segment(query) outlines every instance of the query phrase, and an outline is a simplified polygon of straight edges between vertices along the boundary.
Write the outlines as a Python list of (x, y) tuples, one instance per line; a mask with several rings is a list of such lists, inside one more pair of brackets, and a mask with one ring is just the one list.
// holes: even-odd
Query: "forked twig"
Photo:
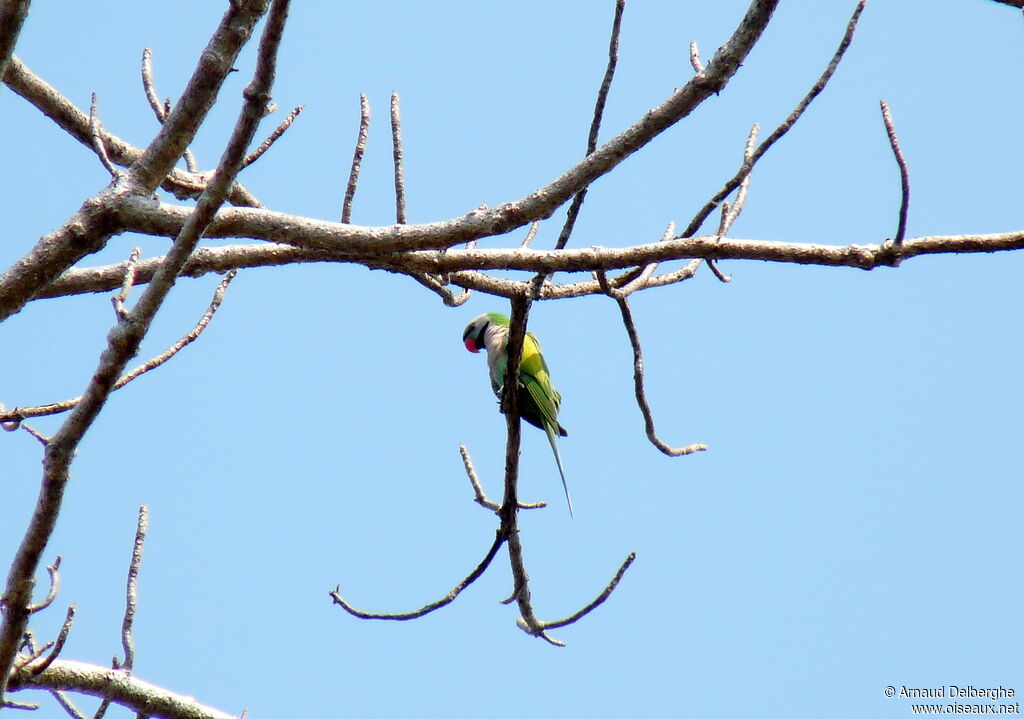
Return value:
[(357, 609), (347, 602), (340, 594), (340, 585), (328, 594), (334, 603), (340, 606), (348, 613), (359, 618), (366, 619), (401, 621), (416, 619), (443, 607), (455, 600), (459, 594), (479, 578), (487, 568), (506, 539), (500, 528), (496, 533), (495, 539), (487, 553), (475, 569), (446, 595), (440, 599), (411, 612), (395, 614), (375, 613), (367, 612)]
[[(459, 449), (463, 461), (464, 467), (475, 494), (475, 502), (486, 508), (495, 512), (499, 511), (501, 505), (488, 498), (484, 491), (468, 451), (464, 444), (460, 444)], [(547, 502), (542, 501), (534, 503), (519, 503), (519, 509), (533, 509), (547, 507)]]
[[(146, 46), (143, 51), (141, 71), (144, 94), (158, 122), (162, 125), (171, 111), (171, 102), (169, 98), (161, 102), (155, 88), (152, 69), (152, 50)], [(190, 149), (186, 149), (183, 154), (188, 172), (199, 173), (198, 163)]]
[(393, 146), (394, 178), (396, 207), (396, 224), (406, 224), (407, 219), (406, 210), (406, 202), (401, 125), (399, 106), (399, 97), (397, 92), (392, 92), (391, 98), (390, 111)]
[(43, 672), (56, 660), (63, 648), (71, 628), (74, 618), (76, 610), (76, 605), (71, 603), (66, 612), (66, 617), (56, 640), (54, 641), (52, 649), (47, 657), (37, 666), (31, 668), (32, 675), (37, 676)]
[(371, 117), (370, 108), (367, 95), (360, 93), (360, 125), (343, 202), (341, 222), (346, 224), (351, 223), (352, 205), (358, 182), (362, 161), (366, 147)]
[(901, 182), (901, 200), (897, 232), (892, 241), (897, 251), (901, 248), (906, 232), (910, 192), (908, 167), (897, 137), (888, 104), (884, 100), (880, 100), (880, 106), (889, 141), (895, 158), (899, 166)]

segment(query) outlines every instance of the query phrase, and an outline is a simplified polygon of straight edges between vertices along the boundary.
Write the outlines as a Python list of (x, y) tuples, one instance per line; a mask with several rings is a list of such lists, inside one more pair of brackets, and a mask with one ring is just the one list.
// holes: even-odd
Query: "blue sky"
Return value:
[[(923, 257), (874, 272), (725, 261), (726, 286), (703, 269), (694, 280), (634, 297), (658, 431), (670, 443), (706, 442), (709, 452), (671, 460), (649, 446), (632, 395), (632, 355), (614, 303), (600, 297), (536, 304), (530, 316), (563, 397), (561, 450), (577, 515), (570, 521), (543, 433), (524, 429), (522, 497), (553, 504), (520, 519), (535, 608), (543, 619), (566, 617), (598, 593), (631, 550), (639, 557), (610, 601), (579, 623), (554, 634), (569, 645), (557, 650), (515, 628), (506, 554), (451, 606), (413, 623), (366, 623), (342, 613), (327, 597), (335, 585), (360, 609), (405, 612), (440, 597), (476, 565), (493, 540), (494, 518), (474, 504), (457, 449), (466, 443), (490, 495), (500, 497), (505, 428), (490, 391), (483, 358), (466, 353), (458, 340), (468, 319), (508, 305), (483, 295), (454, 310), (409, 279), (352, 266), (314, 265), (241, 272), (207, 333), (166, 366), (116, 393), (81, 447), (47, 559), (64, 554), (60, 604), (79, 604), (65, 657), (104, 665), (119, 648), (124, 578), (139, 504), (150, 508), (150, 533), (140, 579), (137, 676), (223, 710), (258, 717), (338, 712), (363, 716), (909, 716), (911, 701), (883, 697), (885, 686), (1024, 686), (1021, 616), (1022, 254)], [(291, 131), (241, 179), (272, 209), (337, 220), (364, 91), (375, 116), (352, 220), (365, 225), (393, 223), (388, 106), (391, 90), (401, 93), (410, 222), (436, 221), (519, 197), (553, 179), (581, 156), (604, 60), (613, 2), (523, 0), (514, 11), (477, 3), (294, 3), (274, 94), (280, 107), (307, 106)], [(894, 233), (900, 185), (877, 107), (889, 102), (913, 180), (908, 236), (1020, 230), (1023, 26), (1016, 10), (981, 0), (870, 0), (851, 50), (828, 89), (756, 169), (735, 237), (835, 244), (875, 244)], [(728, 89), (592, 187), (571, 245), (621, 246), (657, 240), (670, 219), (684, 224), (735, 170), (751, 123), (771, 131), (817, 78), (841, 37), (854, 3), (787, 0)], [(141, 50), (151, 46), (160, 94), (178, 95), (225, 4), (98, 3), (79, 15), (57, 4), (35, 3), (17, 50), (25, 63), (84, 109), (97, 91), (104, 125), (139, 146), (156, 128), (137, 79)], [(108, 181), (95, 157), (7, 90), (0, 95), (5, 230), (0, 265), (6, 267)], [(747, 2), (681, 3), (634, 0), (625, 11), (619, 68), (601, 136), (607, 140), (688, 79), (690, 39), (709, 57), (742, 17)], [(1, 326), (0, 400), (9, 406), (56, 401), (80, 393), (91, 375), (113, 317), (107, 295), (37, 301)], [(26, 433), (0, 435), (0, 558), (12, 556), (36, 498), (41, 451)], [(141, 356), (155, 355), (189, 329), (204, 310), (218, 279), (181, 280), (146, 340)], [(204, 167), (216, 164), (255, 56), (249, 47), (194, 148)], [(137, 244), (147, 257), (163, 253), (167, 240), (122, 235), (87, 264), (121, 262)], [(33, 627), (42, 637), (55, 633), (64, 611), (55, 607)], [(562, 213), (543, 226), (534, 247), (552, 246)], [(40, 717), (63, 715), (43, 696)], [(484, 245), (516, 245), (523, 232)]]

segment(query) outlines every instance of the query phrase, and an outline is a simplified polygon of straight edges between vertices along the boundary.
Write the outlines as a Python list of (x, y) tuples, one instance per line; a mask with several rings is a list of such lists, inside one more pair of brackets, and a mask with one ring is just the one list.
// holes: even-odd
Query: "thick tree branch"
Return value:
[(28, 14), (31, 0), (4, 0), (0, 5), (0, 79), (4, 76), (5, 71), (12, 57), (24, 22)]
[[(21, 259), (0, 277), (0, 321), (20, 310), (36, 292), (82, 258), (101, 249), (119, 228), (111, 223), (109, 207), (114, 196), (126, 194), (148, 198), (161, 183), (188, 146), (213, 103), (242, 46), (249, 38), (256, 22), (265, 13), (268, 0), (232, 4), (202, 55), (181, 99), (165, 120), (155, 138), (124, 175), (95, 198), (87, 201), (78, 212), (57, 231), (41, 239), (29, 254)], [(4, 659), (0, 651), (0, 669)]]
[(34, 665), (19, 668), (14, 672), (9, 685), (12, 691), (35, 689), (72, 692), (97, 697), (110, 697), (114, 703), (149, 717), (169, 719), (237, 719), (231, 715), (202, 705), (192, 697), (178, 694), (141, 680), (124, 671), (113, 671), (107, 667), (66, 660), (58, 660), (38, 675), (33, 675)]
[(157, 188), (190, 144), (217, 98), (224, 80), (233, 69), (239, 53), (251, 36), (256, 23), (267, 10), (268, 0), (254, 0), (250, 2), (231, 3), (219, 26), (201, 55), (194, 71), (181, 97), (162, 124), (160, 130), (138, 160), (131, 164), (128, 177), (129, 184), (141, 188), (142, 194), (148, 194)]

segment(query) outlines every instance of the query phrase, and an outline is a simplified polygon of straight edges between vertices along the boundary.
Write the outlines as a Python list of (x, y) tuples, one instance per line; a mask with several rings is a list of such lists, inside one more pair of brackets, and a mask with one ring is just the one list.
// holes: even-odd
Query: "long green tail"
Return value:
[(573, 511), (572, 504), (567, 485), (558, 449), (554, 432), (549, 423), (545, 422), (544, 429), (552, 449), (561, 478), (567, 502), (570, 517), (573, 517)]

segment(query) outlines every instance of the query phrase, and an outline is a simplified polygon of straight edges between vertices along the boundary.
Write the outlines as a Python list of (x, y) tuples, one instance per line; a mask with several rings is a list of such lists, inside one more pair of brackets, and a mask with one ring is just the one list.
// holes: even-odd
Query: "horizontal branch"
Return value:
[(926, 254), (996, 252), (1024, 248), (1024, 230), (1006, 233), (944, 236), (929, 236), (905, 240), (898, 252), (892, 244), (831, 246), (827, 245), (721, 238), (702, 236), (620, 248), (595, 247), (571, 250), (493, 249), (462, 250), (454, 249), (444, 252), (412, 252), (391, 259), (405, 269), (432, 272), (449, 272), (463, 270), (511, 269), (538, 272), (585, 272), (614, 269), (687, 258), (755, 260), (826, 266), (843, 266), (864, 269), (894, 265), (897, 261)]
[[(397, 254), (386, 259), (395, 268), (406, 268), (411, 272), (444, 270), (451, 273), (448, 281), (457, 286), (507, 298), (525, 293), (528, 283), (488, 275), (478, 270), (503, 269), (534, 271), (551, 269), (578, 272), (634, 267), (647, 263), (690, 258), (720, 258), (769, 261), (868, 269), (895, 264), (895, 260), (926, 254), (947, 254), (1010, 251), (1024, 248), (1024, 230), (1009, 233), (929, 236), (905, 240), (899, 253), (889, 244), (838, 246), (728, 239), (715, 242), (713, 237), (697, 237), (622, 248), (591, 248), (555, 251), (536, 251), (528, 248), (503, 250), (450, 250), (444, 254), (432, 253)], [(276, 243), (243, 244), (197, 249), (186, 264), (181, 276), (196, 277), (238, 269), (318, 262), (346, 262), (381, 267), (384, 260), (369, 253), (305, 249)], [(123, 263), (70, 270), (39, 293), (36, 298), (49, 298), (114, 290), (120, 286), (124, 275)], [(554, 299), (604, 293), (597, 281), (587, 281), (565, 284), (547, 284), (537, 299)], [(164, 258), (156, 257), (139, 261), (135, 284), (147, 283)], [(659, 286), (691, 277), (694, 271), (674, 274), (652, 276), (644, 287)], [(230, 223), (220, 222), (207, 235), (222, 236)], [(235, 230), (243, 230), (241, 222), (233, 224)]]
[(178, 694), (141, 680), (124, 671), (115, 671), (108, 667), (58, 659), (37, 676), (33, 676), (34, 664), (15, 669), (8, 686), (11, 692), (32, 689), (73, 692), (98, 697), (110, 696), (114, 703), (150, 717), (161, 717), (167, 719), (235, 719), (231, 715), (200, 704), (192, 697)]

